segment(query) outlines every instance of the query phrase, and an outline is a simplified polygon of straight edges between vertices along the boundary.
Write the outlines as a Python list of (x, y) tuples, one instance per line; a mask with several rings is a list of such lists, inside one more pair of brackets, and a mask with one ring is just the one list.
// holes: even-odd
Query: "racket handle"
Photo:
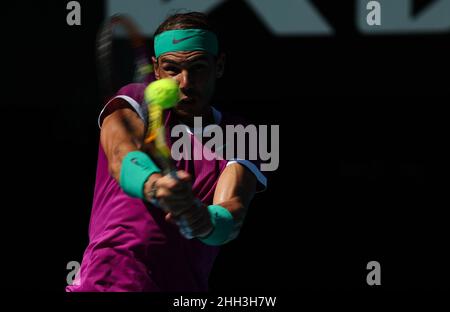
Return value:
[[(179, 178), (177, 174), (176, 170), (171, 170), (169, 173), (170, 176), (176, 180), (179, 181)], [(198, 198), (194, 198), (194, 204), (196, 207), (200, 207), (204, 205), (202, 203)]]
[[(181, 217), (180, 219), (181, 220), (176, 223), (179, 227), (180, 228), (180, 232), (185, 238), (189, 239), (193, 239), (194, 237), (191, 233), (184, 218)], [(178, 181), (179, 181), (179, 178), (177, 174), (176, 170), (172, 169), (174, 170), (170, 170), (168, 174), (174, 179)], [(194, 207), (199, 208), (203, 206), (203, 204), (198, 198), (194, 198)], [(156, 198), (152, 198), (150, 202), (155, 206), (158, 208), (163, 209)]]

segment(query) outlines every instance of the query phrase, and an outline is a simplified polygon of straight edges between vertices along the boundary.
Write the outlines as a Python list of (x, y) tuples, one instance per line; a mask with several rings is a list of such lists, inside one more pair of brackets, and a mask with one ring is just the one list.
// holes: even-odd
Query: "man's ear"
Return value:
[(217, 58), (216, 65), (216, 78), (218, 79), (222, 77), (224, 73), (225, 61), (226, 57), (225, 53), (221, 53)]
[(151, 57), (152, 61), (154, 70), (154, 72), (156, 79), (160, 79), (158, 62), (156, 58), (153, 56)]

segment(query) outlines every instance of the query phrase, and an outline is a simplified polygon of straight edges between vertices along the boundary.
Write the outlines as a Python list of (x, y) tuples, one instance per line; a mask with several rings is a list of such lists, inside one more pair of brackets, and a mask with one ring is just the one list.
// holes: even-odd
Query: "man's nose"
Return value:
[(179, 86), (182, 92), (183, 91), (191, 89), (192, 85), (192, 80), (191, 76), (187, 70), (182, 70), (179, 76), (179, 82), (178, 80)]

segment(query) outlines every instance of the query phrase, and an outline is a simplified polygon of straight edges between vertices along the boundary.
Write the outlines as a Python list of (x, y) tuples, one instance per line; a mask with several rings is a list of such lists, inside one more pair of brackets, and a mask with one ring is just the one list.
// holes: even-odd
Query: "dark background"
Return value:
[[(242, 114), (257, 124), (280, 124), (280, 168), (269, 176), (269, 189), (255, 198), (240, 239), (224, 247), (211, 276), (212, 290), (289, 291), (296, 289), (366, 289), (366, 264), (372, 260), (380, 261), (382, 272), (382, 288), (398, 290), (417, 288), (441, 288), (446, 286), (448, 270), (447, 166), (449, 82), (449, 35), (363, 36), (356, 30), (353, 1), (313, 1), (335, 30), (334, 37), (275, 38), (248, 7), (240, 1), (229, 1), (212, 11), (211, 16), (219, 27), (228, 52), (226, 73), (217, 90), (216, 101), (220, 109)], [(82, 9), (82, 26), (66, 25), (66, 0), (3, 4), (2, 33), (2, 99), (0, 107), (0, 123), (2, 175), (1, 289), (62, 292), (65, 286), (67, 261), (81, 261), (88, 237), (87, 233), (94, 184), (99, 132), (96, 121), (102, 105), (95, 68), (95, 35), (104, 15), (104, 3), (100, 1), (79, 1)]]

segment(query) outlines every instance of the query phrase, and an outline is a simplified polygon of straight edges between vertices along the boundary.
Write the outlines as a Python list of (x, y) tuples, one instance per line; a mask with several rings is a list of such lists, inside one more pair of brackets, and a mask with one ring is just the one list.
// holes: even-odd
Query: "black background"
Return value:
[[(211, 276), (211, 289), (219, 291), (292, 291), (296, 289), (366, 289), (367, 262), (380, 261), (382, 270), (382, 288), (398, 290), (417, 288), (442, 288), (446, 286), (448, 271), (447, 165), (449, 82), (449, 35), (362, 36), (355, 27), (354, 1), (312, 1), (337, 32), (332, 37), (275, 38), (242, 1), (228, 1), (214, 10), (210, 15), (219, 27), (227, 50), (226, 76), (219, 83), (215, 102), (220, 109), (241, 114), (258, 124), (280, 124), (280, 168), (269, 175), (269, 189), (255, 198), (240, 239), (224, 247)], [(87, 233), (94, 183), (99, 133), (96, 122), (101, 105), (95, 66), (95, 35), (104, 15), (104, 2), (81, 1), (82, 26), (66, 25), (66, 1), (12, 2), (2, 8), (2, 91), (0, 132), (2, 173), (1, 289), (63, 292), (67, 273), (66, 263), (73, 260), (80, 261), (88, 240)]]

